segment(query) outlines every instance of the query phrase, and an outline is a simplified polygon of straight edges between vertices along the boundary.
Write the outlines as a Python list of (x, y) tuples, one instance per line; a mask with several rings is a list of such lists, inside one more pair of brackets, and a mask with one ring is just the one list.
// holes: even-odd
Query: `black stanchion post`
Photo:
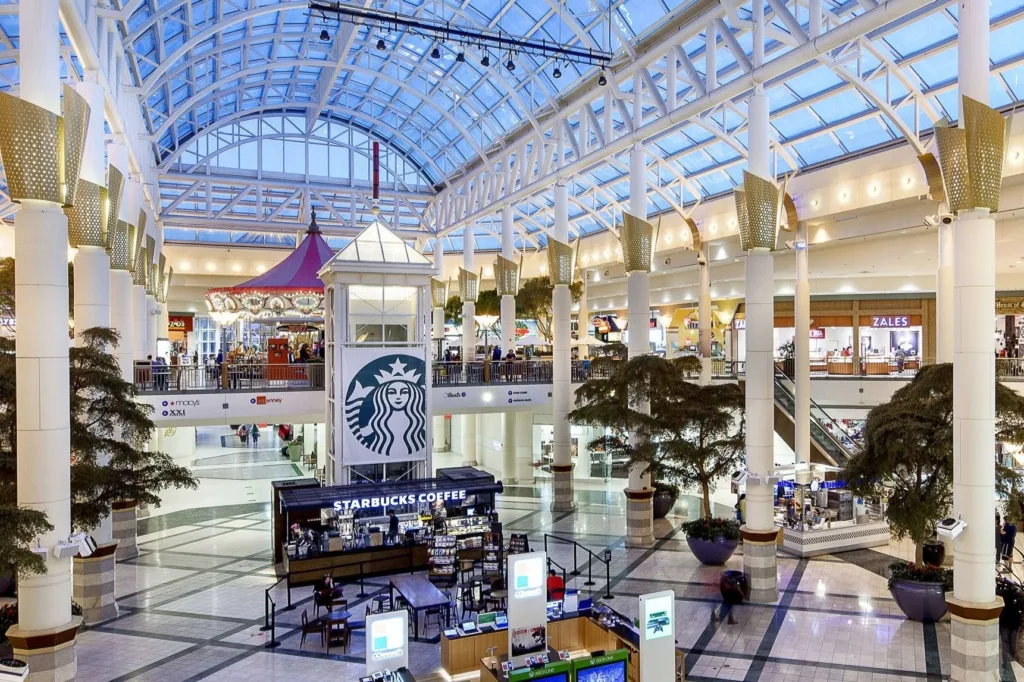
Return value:
[(276, 639), (276, 614), (273, 610), (271, 613), (271, 641), (265, 644), (265, 648), (270, 649), (276, 648), (281, 644)]
[(589, 563), (588, 561), (588, 580), (583, 584), (589, 587), (595, 585), (592, 575), (592, 571), (594, 556), (591, 552)]
[(610, 573), (611, 551), (607, 549), (604, 552), (604, 560), (606, 568), (606, 594), (604, 595), (604, 599), (610, 599), (614, 598), (610, 589)]
[(292, 604), (291, 597), (290, 572), (286, 576), (287, 603), (287, 605), (284, 610), (290, 611), (295, 609), (295, 606)]
[(361, 598), (364, 598), (368, 596), (365, 591), (364, 579), (363, 562), (360, 562), (359, 566), (360, 568), (359, 580), (360, 582), (360, 592), (358, 596)]
[(270, 630), (270, 618), (271, 608), (268, 606), (271, 601), (268, 589), (265, 593), (265, 619), (264, 626), (260, 628), (260, 631), (266, 631)]
[(577, 553), (577, 543), (574, 542), (573, 546), (574, 564), (574, 569), (571, 574), (578, 577), (581, 573), (578, 568)]

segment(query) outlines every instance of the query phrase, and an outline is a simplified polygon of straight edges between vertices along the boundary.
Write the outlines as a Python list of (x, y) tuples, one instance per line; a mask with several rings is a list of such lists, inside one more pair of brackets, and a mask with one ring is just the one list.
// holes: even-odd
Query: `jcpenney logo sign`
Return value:
[(251, 399), (249, 403), (257, 405), (280, 404), (283, 402), (283, 399), (264, 396), (258, 396)]

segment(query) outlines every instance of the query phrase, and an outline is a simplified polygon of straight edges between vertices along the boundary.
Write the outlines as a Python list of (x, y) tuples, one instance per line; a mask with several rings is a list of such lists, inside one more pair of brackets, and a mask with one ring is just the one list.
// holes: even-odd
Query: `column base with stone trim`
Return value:
[(654, 544), (653, 503), (654, 489), (633, 490), (625, 489), (625, 493), (627, 500), (626, 529), (625, 544), (627, 548), (651, 548)]
[(980, 604), (961, 601), (949, 595), (947, 601), (951, 617), (950, 627), (951, 643), (950, 678), (952, 682), (986, 682), (999, 680), (1000, 658), (999, 617), (1003, 607), (1002, 597), (997, 597), (996, 601), (986, 604)]
[(73, 575), (73, 598), (83, 609), (82, 617), (87, 625), (94, 625), (117, 617), (118, 613), (115, 598), (115, 583), (116, 559), (115, 555), (118, 544), (117, 541), (100, 545), (89, 557), (75, 557)]
[(747, 579), (750, 590), (750, 603), (770, 603), (779, 600), (777, 569), (777, 542), (779, 530), (763, 531), (750, 530), (745, 526), (741, 526), (741, 535), (743, 542), (743, 572)]
[(39, 631), (22, 631), (18, 624), (11, 626), (5, 634), (12, 646), (14, 658), (25, 662), (29, 667), (28, 682), (67, 682), (75, 679), (77, 672), (77, 661), (75, 645), (78, 630), (82, 623), (82, 616), (72, 616), (71, 621), (63, 626)]
[(551, 469), (553, 476), (553, 501), (551, 505), (551, 511), (556, 512), (565, 512), (574, 511), (576, 507), (574, 495), (573, 478), (574, 464), (567, 465), (552, 465)]
[(112, 505), (112, 535), (114, 540), (118, 542), (115, 556), (118, 562), (137, 557), (139, 553), (137, 545), (137, 504), (133, 501), (127, 502), (117, 502)]

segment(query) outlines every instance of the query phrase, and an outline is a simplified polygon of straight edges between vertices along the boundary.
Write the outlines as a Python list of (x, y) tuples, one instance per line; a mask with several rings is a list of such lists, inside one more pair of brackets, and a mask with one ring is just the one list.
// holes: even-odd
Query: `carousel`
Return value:
[(324, 284), (316, 274), (335, 254), (322, 235), (313, 210), (310, 223), (303, 239), (296, 249), (270, 270), (237, 286), (212, 288), (205, 293), (206, 304), (212, 318), (225, 329), (239, 321), (256, 322), (260, 325), (259, 338), (267, 340), (260, 346), (270, 354), (286, 353), (289, 342), (294, 350), (306, 344), (310, 349), (319, 340), (323, 325)]

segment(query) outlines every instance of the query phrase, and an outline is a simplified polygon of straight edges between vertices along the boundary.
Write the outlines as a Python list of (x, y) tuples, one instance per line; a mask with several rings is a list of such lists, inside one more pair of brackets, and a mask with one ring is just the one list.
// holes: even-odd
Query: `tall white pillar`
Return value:
[(126, 270), (116, 269), (110, 269), (110, 326), (120, 334), (120, 341), (115, 353), (121, 370), (122, 376), (126, 381), (134, 382), (134, 339), (132, 285), (131, 273)]
[[(17, 460), (17, 503), (21, 507), (45, 513), (53, 530), (39, 534), (39, 544), (48, 549), (70, 535), (70, 406), (68, 330), (67, 219), (60, 204), (24, 198), (15, 217), (15, 292), (18, 308), (16, 347)], [(77, 669), (73, 638), (82, 619), (71, 615), (72, 585), (72, 559), (56, 559), (51, 552), (44, 558), (46, 573), (18, 575), (19, 621), (6, 632), (17, 658), (29, 663), (30, 680), (73, 679)], [(21, 99), (56, 114), (61, 113), (59, 0), (39, 0), (19, 4), (20, 49), (19, 56)], [(54, 634), (62, 644), (53, 647)]]
[(135, 360), (145, 360), (149, 352), (147, 336), (148, 332), (147, 317), (149, 308), (147, 303), (145, 289), (142, 285), (132, 284), (132, 313), (133, 335), (135, 342)]
[[(625, 492), (627, 499), (627, 517), (626, 546), (644, 548), (654, 545), (653, 512), (653, 490), (650, 476), (643, 474), (643, 466), (633, 466), (628, 473), (628, 486)], [(650, 310), (650, 273), (643, 271), (632, 271), (627, 276), (627, 288), (628, 308), (627, 312), (628, 358), (634, 358), (650, 352), (649, 330)], [(632, 148), (630, 159), (630, 213), (644, 221), (647, 217), (647, 184), (645, 152), (639, 144)], [(634, 82), (634, 88), (638, 88), (639, 78)], [(634, 124), (639, 114), (634, 110)]]
[(516, 437), (516, 413), (511, 411), (503, 413), (502, 418), (504, 436), (503, 440), (502, 475), (501, 473), (502, 482), (506, 485), (515, 484), (517, 481), (516, 470), (516, 454), (517, 450)]
[[(504, 354), (515, 347), (516, 337), (515, 329), (516, 325), (516, 319), (515, 296), (510, 294), (502, 294), (500, 304), (501, 347)], [(508, 260), (514, 260), (515, 255), (514, 240), (515, 233), (514, 229), (513, 210), (510, 206), (502, 209), (501, 252), (502, 257)]]
[(462, 414), (461, 417), (462, 466), (478, 466), (477, 422), (477, 414)]
[(434, 452), (444, 452), (447, 448), (447, 443), (445, 429), (445, 415), (435, 415), (433, 418), (432, 438), (433, 442), (433, 448)]
[[(588, 295), (588, 284), (585, 272), (582, 283), (582, 293), (578, 302), (577, 322), (578, 330), (578, 337), (581, 339), (588, 335), (589, 322)], [(578, 348), (578, 358), (584, 359), (589, 357), (589, 346), (581, 344)]]
[(940, 219), (938, 230), (938, 265), (936, 277), (936, 363), (953, 362), (954, 313), (953, 294), (954, 227), (951, 219), (944, 217)]
[[(769, 602), (778, 600), (776, 545), (777, 529), (774, 523), (772, 486), (767, 484), (767, 477), (774, 475), (774, 366), (773, 353), (774, 307), (773, 258), (770, 248), (751, 248), (746, 255), (746, 384), (745, 388), (747, 469), (751, 478), (759, 477), (761, 484), (756, 485), (748, 478), (747, 493), (747, 517), (743, 528), (744, 548), (743, 566), (750, 588), (750, 599), (754, 602)], [(771, 179), (770, 158), (769, 101), (761, 86), (756, 86), (748, 104), (748, 171), (764, 179)], [(753, 61), (756, 68), (764, 63), (764, 4), (754, 2), (753, 6)]]
[(712, 309), (710, 290), (711, 279), (710, 275), (709, 248), (708, 244), (702, 244), (700, 257), (698, 258), (699, 276), (700, 284), (698, 306), (699, 350), (701, 362), (700, 383), (704, 385), (711, 383), (712, 375), (711, 351), (712, 343)]
[(533, 456), (533, 413), (528, 411), (519, 411), (514, 413), (515, 419), (516, 480), (520, 483), (532, 483), (534, 479)]
[[(998, 620), (1003, 604), (995, 592), (995, 573), (993, 569), (992, 521), (995, 505), (995, 382), (993, 321), (995, 314), (995, 221), (988, 208), (960, 210), (953, 228), (953, 260), (954, 475), (954, 514), (968, 525), (954, 540), (954, 586), (952, 598), (947, 597), (951, 614), (950, 630), (952, 642), (951, 681), (998, 680), (1000, 657)], [(989, 4), (984, 0), (960, 0), (958, 16), (958, 47), (959, 93), (987, 105), (989, 100)]]
[[(553, 289), (551, 325), (553, 350), (552, 365), (553, 376), (552, 383), (553, 451), (552, 471), (553, 475), (553, 494), (552, 511), (572, 511), (575, 507), (573, 480), (573, 465), (571, 453), (570, 428), (567, 417), (571, 407), (572, 394), (571, 383), (571, 296), (568, 284), (556, 282)], [(553, 238), (567, 245), (569, 240), (568, 215), (568, 188), (560, 183), (554, 186), (554, 223)]]
[[(475, 301), (463, 301), (462, 322), (462, 362), (473, 362), (476, 358), (476, 338)], [(463, 268), (470, 273), (475, 272), (475, 245), (471, 225), (467, 225), (464, 229), (463, 250)]]
[(810, 374), (810, 291), (806, 223), (798, 223), (795, 254), (796, 260), (796, 281), (794, 298), (795, 326), (794, 354), (795, 410), (794, 418), (795, 426), (795, 448), (796, 462), (801, 464), (810, 463), (810, 393), (811, 389)]
[(146, 294), (145, 298), (146, 306), (146, 325), (147, 355), (152, 355), (155, 359), (157, 356), (157, 346), (159, 319), (160, 311), (155, 296)]

